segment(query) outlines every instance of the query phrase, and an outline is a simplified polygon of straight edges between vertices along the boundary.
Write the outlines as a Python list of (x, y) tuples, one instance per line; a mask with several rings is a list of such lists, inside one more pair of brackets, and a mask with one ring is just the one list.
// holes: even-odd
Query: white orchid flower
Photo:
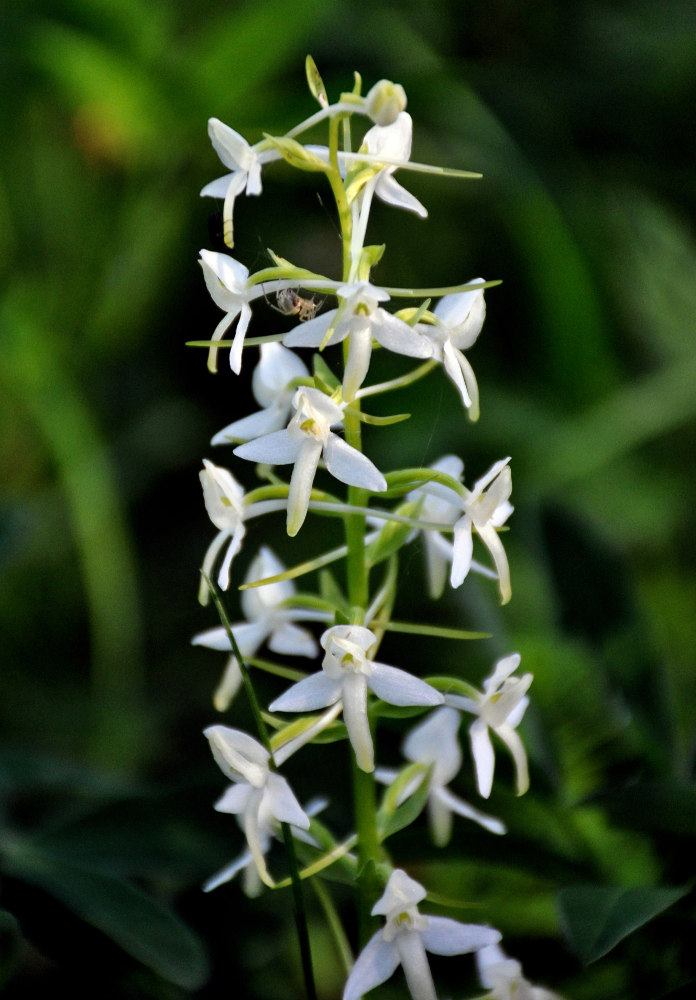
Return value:
[[(262, 294), (258, 285), (249, 285), (249, 272), (247, 268), (229, 255), (202, 249), (200, 253), (200, 260), (206, 285), (216, 305), (226, 313), (218, 324), (211, 338), (212, 342), (222, 339), (230, 326), (239, 315), (239, 319), (230, 351), (230, 367), (236, 374), (240, 373), (244, 340), (252, 314), (250, 302)], [(208, 367), (211, 372), (217, 371), (217, 347), (214, 343), (209, 350)]]
[(436, 992), (425, 951), (438, 955), (466, 954), (497, 943), (501, 937), (498, 931), (481, 925), (461, 923), (449, 918), (421, 915), (416, 905), (426, 897), (426, 890), (402, 870), (396, 869), (391, 874), (384, 893), (371, 910), (373, 915), (385, 915), (385, 927), (374, 934), (358, 957), (346, 983), (342, 1000), (358, 1000), (375, 987), (388, 980), (401, 963), (412, 1000), (436, 1000)]
[[(227, 549), (218, 573), (218, 584), (224, 591), (229, 587), (230, 569), (234, 558), (240, 550), (246, 529), (244, 522), (246, 511), (244, 507), (244, 490), (229, 471), (205, 459), (203, 459), (204, 469), (199, 473), (206, 510), (218, 533), (206, 552), (202, 567), (203, 576), (210, 577), (215, 562), (224, 545), (227, 544)], [(208, 601), (208, 585), (202, 578), (199, 593), (199, 601), (204, 604)]]
[[(243, 891), (249, 897), (256, 897), (261, 893), (263, 885), (250, 848), (246, 848), (234, 859), (224, 866), (204, 883), (203, 892), (209, 892), (232, 880), (237, 874), (242, 873)], [(236, 814), (243, 829), (243, 819), (249, 798), (253, 791), (251, 786), (231, 785), (215, 804), (215, 811)], [(260, 847), (264, 856), (269, 852), (273, 838), (280, 839), (279, 823), (269, 807), (268, 795), (262, 799), (258, 814), (258, 836)], [(315, 839), (302, 828), (291, 823), (293, 836), (297, 839), (316, 846)], [(313, 816), (326, 806), (326, 800), (314, 799), (305, 807), (304, 812), (308, 818)]]
[(489, 731), (493, 731), (507, 747), (512, 757), (516, 772), (516, 791), (519, 796), (529, 788), (528, 764), (525, 749), (516, 730), (529, 703), (526, 693), (532, 682), (533, 676), (530, 672), (518, 677), (511, 676), (520, 664), (520, 656), (516, 653), (497, 661), (491, 675), (483, 681), (483, 692), (478, 692), (472, 698), (451, 694), (445, 696), (445, 704), (478, 716), (468, 728), (479, 793), (485, 798), (489, 797), (492, 787), (495, 762), (494, 751)]
[(522, 974), (522, 967), (519, 961), (507, 956), (498, 944), (493, 944), (480, 949), (476, 956), (479, 978), (482, 986), (488, 990), (491, 1000), (562, 1000), (558, 993), (531, 984)]
[[(461, 499), (453, 490), (441, 484), (433, 483), (424, 488), (419, 488), (410, 492), (407, 498), (412, 502), (420, 502), (420, 516), (423, 520), (446, 525), (454, 525), (461, 515)], [(452, 544), (436, 530), (422, 530), (422, 534), (426, 565), (426, 575), (430, 598), (437, 599), (442, 595), (452, 559)], [(464, 464), (459, 457), (452, 455), (445, 455), (429, 467), (435, 471), (443, 472), (458, 482), (462, 479)]]
[[(506, 458), (494, 464), (464, 496), (447, 486), (437, 482), (426, 483), (409, 494), (409, 499), (423, 501), (422, 514), (424, 518), (453, 525), (453, 542), (431, 529), (423, 531), (430, 596), (439, 597), (443, 589), (447, 563), (451, 563), (450, 584), (455, 588), (461, 585), (471, 569), (489, 576), (491, 572), (473, 560), (473, 531), (477, 533), (493, 558), (502, 604), (507, 603), (511, 595), (509, 565), (497, 529), (503, 526), (514, 509), (509, 500), (512, 486), (509, 465), (510, 458)], [(462, 480), (463, 464), (457, 456), (445, 456), (430, 467), (445, 473), (458, 481)]]
[[(312, 658), (317, 655), (318, 647), (314, 638), (308, 630), (299, 626), (294, 622), (312, 620), (326, 621), (328, 613), (312, 609), (294, 608), (287, 606), (296, 592), (294, 584), (289, 579), (242, 591), (241, 605), (246, 621), (234, 623), (231, 627), (241, 655), (245, 658), (253, 656), (264, 642), (276, 653)], [(241, 671), (225, 627), (216, 627), (197, 634), (192, 640), (193, 644), (230, 653), (223, 676), (213, 698), (214, 707), (221, 712), (228, 708), (242, 681)], [(281, 574), (286, 568), (269, 547), (264, 546), (249, 567), (245, 580), (247, 582)]]
[(262, 409), (225, 427), (212, 438), (211, 445), (217, 445), (253, 439), (283, 428), (286, 424), (292, 408), (292, 400), (297, 386), (292, 385), (294, 380), (310, 376), (306, 366), (294, 353), (275, 341), (261, 344), (259, 362), (255, 367), (252, 378), (252, 393)]
[(331, 427), (340, 424), (343, 419), (343, 409), (320, 390), (310, 387), (299, 387), (293, 398), (294, 415), (286, 429), (268, 434), (235, 448), (233, 454), (252, 461), (278, 465), (294, 463), (289, 490), (287, 512), (287, 531), (290, 536), (297, 534), (306, 517), (313, 481), (320, 458), (324, 460), (327, 470), (341, 482), (376, 492), (383, 492), (387, 487), (384, 477), (369, 459), (331, 431)]
[(238, 814), (246, 837), (248, 846), (261, 880), (268, 885), (273, 885), (266, 867), (264, 856), (268, 849), (268, 842), (264, 832), (269, 822), (288, 823), (307, 831), (309, 827), (309, 818), (301, 807), (285, 778), (270, 769), (270, 754), (260, 743), (246, 733), (221, 725), (213, 725), (204, 730), (217, 764), (233, 784), (223, 798), (225, 812)]
[(378, 642), (374, 633), (365, 627), (356, 625), (342, 625), (329, 628), (319, 640), (325, 653), (321, 671), (307, 677), (292, 686), (269, 706), (270, 711), (304, 712), (342, 703), (343, 716), (359, 767), (366, 772), (374, 771), (374, 752), (367, 711), (367, 695), (368, 689), (384, 701), (396, 705), (432, 705), (442, 704), (444, 697), (427, 683), (402, 670), (368, 659), (368, 651)]
[(497, 530), (504, 525), (513, 510), (509, 501), (512, 485), (508, 457), (494, 464), (476, 483), (462, 503), (462, 515), (454, 526), (451, 584), (456, 589), (467, 576), (472, 564), (473, 543), (472, 532), (476, 532), (492, 557), (498, 577), (501, 600), (504, 605), (511, 597), (509, 566), (505, 552)]
[(206, 196), (224, 199), (223, 218), (225, 244), (233, 247), (233, 214), (235, 198), (244, 191), (248, 195), (258, 195), (262, 192), (261, 171), (263, 164), (282, 158), (278, 149), (267, 147), (265, 140), (252, 146), (238, 133), (216, 118), (210, 118), (208, 124), (208, 132), (214, 148), (223, 164), (233, 171), (207, 184), (200, 192), (201, 196)]
[[(437, 709), (408, 734), (402, 748), (402, 753), (407, 760), (429, 766), (427, 811), (432, 839), (437, 846), (445, 847), (451, 838), (453, 813), (472, 820), (491, 832), (500, 835), (507, 831), (501, 821), (478, 810), (451, 792), (446, 786), (458, 773), (462, 764), (462, 754), (458, 738), (458, 732), (461, 719), (460, 713), (453, 708), (445, 706)], [(397, 770), (379, 768), (376, 774), (376, 779), (390, 783), (399, 775)], [(423, 778), (416, 776), (410, 785), (404, 789), (400, 801), (405, 801), (418, 787)]]
[[(411, 154), (412, 134), (413, 125), (411, 116), (402, 110), (391, 123), (386, 125), (375, 124), (364, 136), (363, 143), (367, 148), (368, 154), (376, 157), (383, 156), (387, 159), (408, 162)], [(424, 218), (428, 213), (424, 206), (392, 177), (398, 167), (392, 164), (379, 171), (373, 192), (383, 201), (394, 206), (406, 209)]]
[(335, 292), (343, 300), (338, 309), (329, 310), (311, 320), (297, 325), (285, 335), (283, 343), (291, 347), (320, 347), (327, 333), (331, 330), (328, 345), (332, 346), (350, 336), (350, 346), (343, 379), (343, 398), (348, 401), (352, 400), (363, 382), (369, 367), (373, 338), (386, 346), (390, 343), (410, 339), (420, 343), (418, 334), (410, 326), (381, 307), (379, 303), (387, 301), (390, 297), (388, 293), (366, 281), (360, 281), (340, 285)]

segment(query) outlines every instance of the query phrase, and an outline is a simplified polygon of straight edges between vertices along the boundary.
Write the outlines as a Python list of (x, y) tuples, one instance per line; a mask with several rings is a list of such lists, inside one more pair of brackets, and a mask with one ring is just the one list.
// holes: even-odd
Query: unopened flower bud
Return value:
[(402, 86), (387, 80), (381, 80), (372, 87), (365, 98), (367, 113), (374, 123), (381, 126), (391, 125), (396, 119), (400, 112), (405, 110), (407, 103), (407, 97)]

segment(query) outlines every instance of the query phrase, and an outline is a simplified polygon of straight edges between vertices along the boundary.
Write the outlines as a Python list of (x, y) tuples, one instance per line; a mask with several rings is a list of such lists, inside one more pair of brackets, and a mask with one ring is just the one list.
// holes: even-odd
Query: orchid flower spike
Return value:
[[(232, 624), (232, 630), (241, 654), (245, 659), (254, 655), (266, 640), (270, 649), (275, 653), (313, 658), (317, 655), (318, 647), (314, 638), (308, 630), (297, 625), (297, 621), (327, 620), (327, 612), (289, 606), (296, 591), (292, 581), (286, 580), (243, 591), (241, 597), (242, 611), (247, 621)], [(192, 640), (193, 644), (230, 653), (225, 670), (213, 699), (214, 706), (219, 712), (226, 711), (243, 681), (240, 668), (225, 627), (216, 627), (197, 634)], [(264, 546), (250, 565), (244, 582), (249, 582), (280, 574), (286, 569), (270, 548)]]
[(480, 949), (476, 956), (479, 978), (482, 986), (488, 990), (491, 1000), (563, 1000), (557, 993), (532, 984), (522, 975), (522, 965), (515, 959), (509, 958), (498, 944), (493, 944)]
[(368, 458), (336, 435), (330, 428), (343, 422), (343, 408), (315, 387), (301, 387), (296, 390), (293, 400), (294, 415), (286, 429), (267, 434), (234, 449), (234, 454), (248, 460), (276, 465), (294, 463), (289, 489), (287, 512), (287, 531), (290, 536), (296, 535), (303, 523), (307, 513), (313, 481), (320, 458), (324, 460), (327, 470), (342, 482), (376, 492), (384, 491), (387, 487), (384, 477)]
[(292, 407), (292, 401), (296, 387), (292, 384), (294, 380), (308, 377), (309, 373), (303, 362), (291, 351), (276, 342), (265, 342), (260, 347), (261, 357), (252, 375), (252, 390), (255, 398), (262, 408), (254, 414), (231, 423), (216, 434), (211, 441), (211, 445), (228, 444), (233, 442), (250, 440), (281, 429), (286, 426)]
[(451, 694), (445, 696), (446, 705), (477, 715), (469, 728), (470, 741), (479, 793), (485, 798), (489, 797), (492, 787), (495, 763), (494, 752), (489, 730), (493, 731), (507, 747), (512, 757), (516, 772), (516, 791), (519, 796), (528, 790), (529, 780), (526, 752), (516, 729), (521, 721), (529, 703), (526, 693), (532, 682), (533, 676), (530, 672), (518, 677), (511, 676), (520, 664), (520, 656), (516, 653), (499, 660), (496, 664), (491, 675), (483, 681), (483, 692), (477, 692), (472, 698)]
[[(459, 772), (462, 762), (462, 754), (458, 738), (458, 732), (461, 719), (460, 713), (453, 708), (445, 706), (437, 709), (409, 733), (402, 747), (403, 756), (411, 762), (423, 764), (429, 768), (427, 809), (431, 836), (436, 846), (445, 847), (450, 840), (452, 831), (452, 817), (456, 814), (473, 821), (495, 834), (504, 834), (507, 830), (501, 821), (478, 810), (451, 792), (446, 786)], [(379, 768), (375, 778), (391, 783), (398, 775), (399, 771)], [(416, 775), (410, 785), (403, 790), (401, 801), (405, 801), (419, 786), (422, 778)]]
[(365, 281), (342, 285), (337, 288), (337, 294), (342, 300), (339, 308), (328, 311), (306, 322), (297, 325), (285, 335), (283, 343), (291, 347), (320, 347), (330, 330), (328, 345), (332, 346), (350, 337), (348, 354), (343, 382), (343, 398), (347, 401), (352, 400), (363, 382), (369, 367), (373, 338), (385, 346), (418, 337), (410, 326), (381, 307), (380, 303), (389, 300), (389, 293)]
[(321, 671), (307, 677), (292, 686), (269, 706), (270, 711), (304, 712), (329, 706), (342, 702), (343, 717), (359, 768), (367, 772), (374, 771), (374, 752), (367, 711), (367, 693), (368, 689), (384, 701), (396, 705), (441, 705), (444, 699), (437, 690), (425, 682), (400, 669), (377, 662), (368, 657), (369, 650), (376, 645), (377, 639), (373, 632), (363, 626), (353, 625), (338, 625), (326, 630), (320, 640), (325, 653)]
[[(305, 830), (309, 829), (309, 819), (299, 804), (286, 779), (270, 769), (270, 753), (247, 733), (221, 725), (213, 725), (204, 730), (217, 764), (233, 784), (221, 801), (225, 805), (221, 811), (239, 814), (248, 846), (261, 880), (269, 886), (273, 885), (264, 858), (269, 844), (262, 834), (269, 822), (288, 823)], [(216, 808), (221, 809), (219, 801)]]
[(206, 196), (224, 199), (223, 215), (224, 235), (225, 242), (229, 247), (233, 247), (233, 214), (235, 199), (243, 190), (248, 195), (259, 195), (262, 189), (261, 176), (261, 168), (266, 163), (280, 158), (281, 154), (277, 149), (267, 146), (264, 140), (251, 147), (242, 136), (216, 118), (210, 118), (208, 124), (208, 130), (211, 141), (220, 159), (232, 172), (207, 184), (200, 192), (201, 196)]
[(481, 925), (461, 923), (453, 919), (419, 914), (418, 905), (426, 896), (426, 890), (402, 870), (398, 868), (391, 873), (384, 893), (371, 910), (373, 915), (383, 915), (386, 921), (385, 926), (374, 934), (358, 957), (346, 983), (342, 1000), (358, 1000), (367, 992), (389, 979), (398, 966), (402, 965), (412, 1000), (436, 1000), (435, 988), (425, 951), (438, 955), (467, 954), (498, 943), (501, 936), (498, 931)]

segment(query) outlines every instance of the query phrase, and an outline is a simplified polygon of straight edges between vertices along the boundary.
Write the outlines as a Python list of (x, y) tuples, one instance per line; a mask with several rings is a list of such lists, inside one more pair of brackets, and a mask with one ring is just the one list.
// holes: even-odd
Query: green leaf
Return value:
[(189, 990), (196, 990), (206, 982), (209, 973), (207, 959), (201, 941), (170, 909), (127, 882), (95, 869), (86, 868), (39, 849), (36, 845), (16, 844), (5, 858), (6, 870), (11, 874), (41, 888), (59, 900), (82, 920), (102, 931), (125, 951), (169, 981)]
[[(383, 561), (400, 550), (413, 530), (412, 526), (393, 521), (387, 521), (383, 526), (376, 537), (366, 548), (365, 552), (367, 566), (372, 567)], [(419, 502), (408, 502), (396, 508), (395, 513), (407, 517), (413, 517), (417, 515), (421, 506)]]
[(416, 791), (390, 815), (378, 817), (378, 831), (381, 841), (383, 841), (397, 832), (412, 824), (422, 811), (427, 801), (429, 788), (429, 782), (425, 779)]
[(689, 888), (644, 887), (632, 888), (592, 886), (576, 886), (563, 889), (557, 894), (561, 920), (568, 943), (584, 963), (588, 964), (607, 954), (624, 938), (671, 906), (689, 892)]

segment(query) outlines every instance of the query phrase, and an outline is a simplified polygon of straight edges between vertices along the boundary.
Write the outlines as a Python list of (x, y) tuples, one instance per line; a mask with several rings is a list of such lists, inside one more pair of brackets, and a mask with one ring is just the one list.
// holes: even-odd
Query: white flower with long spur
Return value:
[(468, 728), (479, 793), (485, 798), (489, 797), (492, 787), (495, 763), (494, 751), (489, 731), (493, 731), (507, 747), (512, 757), (516, 773), (516, 791), (519, 796), (529, 788), (529, 779), (526, 752), (516, 729), (520, 723), (530, 701), (526, 694), (534, 677), (530, 672), (518, 677), (511, 676), (520, 664), (520, 655), (515, 653), (498, 661), (489, 677), (483, 681), (483, 692), (478, 692), (471, 698), (453, 694), (445, 695), (445, 704), (478, 716)]
[(292, 400), (296, 389), (293, 380), (309, 377), (309, 373), (303, 362), (291, 351), (276, 342), (262, 343), (260, 360), (252, 374), (252, 393), (262, 409), (225, 427), (212, 438), (211, 445), (217, 445), (249, 440), (283, 428), (286, 424), (292, 408)]
[(230, 569), (234, 558), (240, 550), (246, 529), (244, 521), (247, 511), (244, 506), (244, 490), (229, 471), (205, 459), (203, 459), (204, 469), (199, 473), (206, 510), (218, 533), (206, 552), (202, 567), (202, 576), (198, 600), (203, 604), (207, 603), (209, 592), (205, 577), (210, 577), (216, 560), (223, 547), (227, 543), (227, 549), (218, 573), (218, 584), (225, 591), (229, 586)]
[[(445, 706), (437, 709), (408, 734), (402, 748), (403, 755), (409, 761), (422, 764), (429, 768), (427, 810), (432, 839), (437, 846), (446, 846), (452, 835), (452, 816), (456, 814), (473, 821), (495, 834), (504, 834), (507, 830), (501, 821), (478, 810), (451, 792), (446, 786), (458, 773), (462, 764), (462, 752), (459, 744), (458, 733), (461, 717), (459, 711)], [(394, 769), (379, 768), (376, 773), (377, 780), (391, 783), (400, 773)], [(404, 788), (400, 800), (404, 801), (415, 791), (423, 779), (418, 775)]]
[(346, 983), (342, 1000), (358, 1000), (367, 992), (389, 979), (401, 963), (412, 1000), (436, 1000), (436, 993), (426, 953), (447, 956), (471, 953), (498, 942), (502, 936), (495, 929), (475, 924), (464, 924), (452, 919), (420, 914), (417, 906), (426, 896), (426, 890), (402, 870), (396, 869), (391, 874), (384, 893), (371, 910), (373, 915), (385, 915), (386, 925), (373, 935), (358, 957)]
[[(376, 157), (383, 156), (387, 159), (401, 161), (405, 164), (410, 160), (412, 137), (412, 118), (407, 112), (401, 111), (393, 122), (386, 125), (375, 124), (365, 135), (363, 141), (369, 155)], [(424, 206), (395, 180), (393, 176), (398, 164), (390, 164), (380, 170), (374, 185), (374, 193), (383, 201), (394, 206), (406, 209), (424, 218), (428, 213)]]
[(509, 464), (510, 458), (496, 462), (475, 484), (462, 503), (462, 515), (454, 525), (453, 552), (451, 575), (451, 585), (456, 588), (462, 584), (472, 565), (473, 543), (472, 532), (476, 532), (490, 553), (498, 576), (500, 596), (503, 604), (507, 603), (511, 596), (510, 578), (508, 561), (497, 529), (503, 526), (514, 509), (509, 501), (512, 487)]
[(211, 141), (220, 159), (232, 172), (207, 184), (200, 192), (201, 196), (206, 196), (224, 199), (223, 218), (225, 242), (229, 247), (233, 247), (233, 211), (236, 197), (244, 191), (248, 195), (258, 195), (262, 192), (261, 169), (264, 164), (281, 158), (280, 152), (267, 144), (264, 140), (251, 147), (242, 136), (216, 118), (210, 118), (208, 124), (208, 130)]
[(490, 1000), (562, 1000), (559, 994), (532, 984), (523, 976), (521, 962), (507, 956), (498, 944), (485, 946), (477, 952), (476, 958), (480, 982), (489, 992)]
[(329, 628), (321, 637), (320, 641), (325, 653), (321, 671), (307, 677), (292, 686), (269, 706), (271, 711), (305, 712), (342, 703), (343, 717), (359, 768), (368, 772), (374, 770), (374, 752), (367, 711), (367, 695), (368, 689), (384, 701), (396, 705), (422, 705), (431, 706), (442, 704), (444, 697), (429, 684), (400, 669), (377, 662), (368, 657), (369, 650), (377, 643), (376, 635), (366, 627), (355, 625), (340, 625)]
[[(483, 325), (486, 311), (483, 288), (444, 296), (434, 309), (435, 323), (417, 323), (411, 330), (410, 336), (405, 338), (396, 337), (389, 329), (381, 342), (383, 346), (397, 353), (417, 358), (438, 360), (442, 364), (449, 378), (453, 381), (472, 420), (477, 420), (479, 415), (479, 396), (476, 378), (470, 363), (462, 352), (475, 342)], [(483, 283), (484, 279), (472, 279), (472, 283)]]
[[(407, 495), (410, 502), (420, 502), (420, 516), (423, 520), (446, 525), (454, 525), (461, 515), (461, 497), (448, 487), (437, 482), (412, 491)], [(437, 530), (422, 530), (428, 588), (430, 598), (438, 599), (443, 592), (452, 558), (452, 543), (444, 538)], [(462, 479), (464, 464), (459, 457), (452, 455), (445, 455), (429, 467), (435, 471), (443, 472), (459, 483)]]
[[(232, 880), (241, 872), (244, 893), (249, 897), (255, 897), (261, 893), (263, 884), (250, 849), (247, 847), (234, 859), (209, 878), (203, 885), (203, 891), (208, 892)], [(215, 804), (215, 811), (237, 815), (239, 824), (243, 827), (244, 812), (252, 791), (251, 786), (231, 785)], [(258, 836), (260, 847), (264, 856), (268, 853), (273, 839), (280, 839), (279, 822), (269, 808), (268, 797), (262, 799), (258, 815)], [(292, 834), (296, 839), (317, 846), (314, 838), (304, 829), (292, 824)], [(314, 799), (304, 809), (305, 814), (309, 819), (326, 806), (326, 800)]]
[(336, 293), (342, 300), (338, 309), (329, 310), (313, 319), (297, 325), (285, 335), (283, 343), (291, 347), (319, 347), (330, 330), (330, 335), (327, 343), (330, 347), (350, 336), (350, 346), (343, 379), (343, 399), (350, 401), (363, 382), (369, 367), (373, 338), (380, 343), (395, 342), (411, 339), (419, 343), (419, 337), (410, 326), (381, 307), (379, 303), (387, 301), (390, 297), (388, 293), (365, 280), (338, 286)]
[[(424, 532), (429, 589), (431, 596), (440, 596), (444, 583), (447, 563), (451, 563), (450, 584), (455, 588), (460, 586), (472, 568), (487, 575), (490, 571), (473, 560), (473, 532), (477, 533), (493, 558), (502, 604), (507, 603), (511, 595), (509, 566), (503, 546), (498, 536), (498, 529), (503, 526), (514, 509), (509, 500), (512, 486), (509, 464), (510, 458), (495, 463), (475, 484), (471, 491), (465, 490), (463, 495), (446, 485), (433, 481), (420, 486), (409, 494), (409, 499), (423, 501), (422, 516), (454, 525), (452, 543), (438, 532), (427, 528)], [(431, 466), (434, 470), (445, 472), (458, 482), (461, 478), (464, 464), (455, 456), (445, 456)]]
[[(308, 630), (297, 625), (297, 621), (326, 621), (328, 613), (311, 609), (293, 608), (289, 605), (296, 591), (292, 581), (285, 580), (242, 591), (240, 604), (246, 621), (234, 623), (231, 627), (241, 655), (245, 658), (253, 656), (264, 642), (276, 653), (312, 658), (317, 655), (318, 647), (314, 638)], [(242, 681), (240, 667), (231, 645), (227, 630), (223, 627), (216, 627), (197, 634), (192, 640), (192, 644), (228, 652), (229, 656), (223, 676), (213, 698), (214, 707), (221, 712), (228, 708)], [(286, 568), (269, 547), (264, 546), (248, 568), (245, 583), (281, 574)]]
[(260, 877), (265, 884), (273, 885), (266, 867), (264, 856), (268, 848), (267, 840), (261, 835), (262, 828), (272, 821), (289, 823), (304, 830), (309, 829), (309, 819), (297, 800), (286, 779), (270, 769), (271, 754), (257, 741), (246, 733), (221, 725), (213, 725), (204, 730), (217, 764), (234, 785), (226, 792), (224, 811), (238, 814), (252, 856)]
[[(386, 203), (412, 212), (424, 219), (428, 214), (427, 209), (409, 192), (394, 179), (393, 175), (400, 165), (407, 165), (410, 159), (412, 140), (412, 117), (403, 110), (387, 125), (376, 124), (365, 133), (359, 154), (338, 151), (339, 167), (343, 176), (350, 170), (360, 166), (379, 166), (378, 171), (366, 183), (364, 189), (369, 192), (367, 199), (371, 200), (373, 194)], [(326, 147), (310, 145), (306, 148), (321, 159), (328, 160), (328, 151)], [(380, 165), (380, 157), (390, 162)]]
[(343, 421), (343, 409), (320, 390), (310, 387), (299, 387), (293, 398), (294, 415), (286, 429), (267, 434), (234, 449), (235, 455), (252, 461), (277, 465), (294, 463), (289, 489), (287, 512), (287, 532), (292, 536), (298, 532), (304, 521), (308, 508), (313, 481), (319, 461), (322, 457), (328, 471), (341, 482), (375, 492), (383, 492), (387, 487), (384, 477), (368, 458), (336, 435), (331, 429)]
[[(206, 285), (216, 305), (226, 313), (218, 324), (210, 340), (216, 342), (222, 339), (230, 326), (239, 315), (239, 319), (230, 350), (230, 367), (236, 374), (240, 372), (244, 340), (252, 314), (250, 302), (261, 294), (259, 287), (249, 284), (249, 272), (247, 268), (229, 255), (202, 249), (200, 253), (200, 260)], [(218, 348), (214, 342), (209, 349), (208, 368), (213, 372), (217, 370), (217, 354)]]

